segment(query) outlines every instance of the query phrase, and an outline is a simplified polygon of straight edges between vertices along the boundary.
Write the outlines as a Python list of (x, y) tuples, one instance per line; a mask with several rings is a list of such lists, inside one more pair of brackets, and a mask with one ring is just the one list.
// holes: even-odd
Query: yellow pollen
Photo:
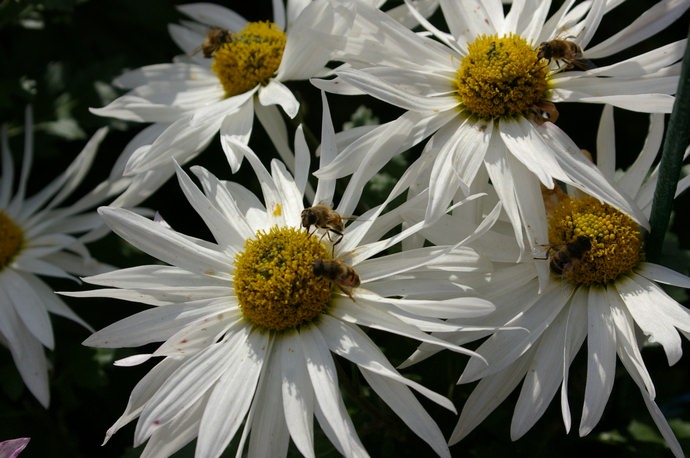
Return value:
[(548, 72), (546, 66), (537, 58), (537, 51), (530, 46), (526, 40), (517, 35), (510, 35), (500, 38), (496, 35), (481, 35), (468, 45), (468, 54), (463, 58), (459, 69), (456, 74), (457, 96), (463, 108), (480, 119), (511, 118), (529, 115), (534, 106), (546, 98)]
[(249, 239), (245, 242), (244, 251), (238, 254), (235, 259), (234, 289), (244, 317), (253, 324), (265, 329), (275, 331), (286, 331), (309, 323), (318, 318), (329, 306), (332, 293), (332, 284), (326, 277), (314, 275), (312, 263), (318, 259), (331, 259), (329, 251), (319, 241), (317, 237), (310, 237), (306, 231), (291, 227), (281, 227), (275, 226), (267, 232), (258, 231), (255, 238)]
[(274, 207), (273, 214), (273, 215), (277, 217), (282, 215), (282, 206), (279, 204), (281, 203), (276, 203)]
[(643, 259), (642, 245), (643, 241), (639, 226), (628, 216), (608, 205), (588, 196), (580, 199), (566, 198), (551, 210), (549, 217), (549, 239), (551, 246), (550, 253), (553, 271), (553, 259), (559, 250), (563, 253), (568, 253), (568, 246), (576, 248), (578, 238), (587, 237), (591, 246), (583, 252), (579, 250), (571, 251), (567, 262), (562, 262), (562, 277), (577, 285), (604, 285), (614, 281), (621, 275), (631, 272)]
[(265, 85), (276, 73), (280, 65), (286, 41), (286, 35), (271, 22), (251, 22), (239, 33), (231, 33), (228, 41), (220, 46), (213, 54), (213, 61), (211, 67), (218, 77), (228, 97), (243, 93), (259, 85)]
[(0, 271), (1, 271), (12, 262), (12, 261), (20, 251), (24, 243), (23, 233), (21, 229), (4, 211), (0, 210)]

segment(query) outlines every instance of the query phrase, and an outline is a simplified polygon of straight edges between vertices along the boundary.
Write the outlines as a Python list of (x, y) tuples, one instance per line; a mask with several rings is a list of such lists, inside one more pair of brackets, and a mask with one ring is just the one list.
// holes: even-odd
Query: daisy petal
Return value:
[(305, 354), (308, 372), (315, 392), (320, 394), (316, 398), (316, 405), (323, 416), (325, 422), (319, 421), (324, 431), (329, 430), (332, 434), (331, 440), (340, 446), (341, 452), (346, 456), (365, 456), (366, 452), (358, 437), (355, 429), (342, 401), (338, 386), (335, 366), (332, 358), (328, 351), (329, 346), (327, 340), (315, 327), (305, 332), (300, 332), (302, 350)]
[[(196, 452), (198, 456), (218, 457), (232, 439), (245, 418), (255, 392), (259, 375), (264, 364), (268, 342), (268, 338), (257, 333), (251, 333), (247, 330), (241, 330), (217, 345), (224, 345), (223, 349), (210, 347), (217, 353), (221, 354), (224, 361), (219, 365), (222, 372), (216, 372), (215, 367), (211, 371), (215, 375), (223, 374), (212, 382), (215, 383), (201, 421), (197, 443)], [(248, 347), (241, 344), (247, 341)]]
[[(160, 225), (127, 210), (117, 208), (101, 207), (99, 212), (114, 231), (122, 237), (134, 242), (136, 247), (161, 260), (168, 263), (202, 275), (209, 275), (215, 272), (227, 272), (232, 270), (227, 258), (222, 252), (199, 246), (190, 246), (189, 240), (172, 231), (163, 229)], [(162, 239), (167, 241), (162, 243)]]
[(286, 336), (286, 342), (278, 348), (282, 378), (282, 395), (283, 409), (288, 430), (293, 441), (301, 453), (308, 458), (315, 458), (313, 442), (314, 436), (313, 427), (314, 399), (314, 393), (310, 383), (304, 357), (298, 337), (292, 336)]
[(604, 289), (590, 288), (588, 302), (588, 354), (587, 377), (582, 416), (579, 429), (579, 433), (581, 437), (588, 434), (596, 425), (599, 421), (609, 398), (613, 386), (616, 361), (616, 333), (608, 299)]
[(458, 422), (449, 439), (450, 446), (456, 443), (465, 437), (477, 426), (500, 404), (504, 401), (523, 379), (530, 361), (529, 355), (523, 355), (501, 371), (482, 378), (470, 395), (464, 405)]
[(681, 341), (677, 331), (665, 315), (660, 313), (654, 308), (649, 307), (650, 303), (655, 304), (665, 299), (650, 282), (642, 277), (633, 278), (629, 277), (615, 283), (616, 287), (636, 323), (651, 340), (662, 345), (666, 354), (669, 365), (675, 364), (680, 358), (682, 354)]

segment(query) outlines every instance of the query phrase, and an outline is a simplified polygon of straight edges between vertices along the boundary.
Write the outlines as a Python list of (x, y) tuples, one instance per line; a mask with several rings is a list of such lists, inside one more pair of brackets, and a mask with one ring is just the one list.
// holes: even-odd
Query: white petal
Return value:
[[(251, 408), (251, 412), (247, 421), (250, 422), (251, 435), (247, 452), (247, 456), (264, 457), (270, 457), (287, 456), (290, 439), (287, 422), (293, 421), (292, 417), (287, 420), (285, 414), (281, 415), (282, 405), (282, 387), (283, 383), (281, 365), (278, 359), (277, 346), (283, 346), (281, 341), (280, 345), (271, 345), (271, 351), (264, 358), (271, 363), (263, 365), (260, 379), (259, 388), (255, 394)], [(238, 455), (242, 452), (240, 448)]]
[[(680, 358), (682, 354), (681, 341), (678, 333), (670, 319), (665, 314), (659, 313), (658, 303), (667, 300), (652, 283), (642, 277), (632, 278), (628, 277), (614, 283), (636, 323), (644, 333), (652, 341), (662, 345), (666, 354), (669, 365), (675, 364)], [(654, 303), (654, 307), (649, 306)]]
[(606, 104), (603, 108), (597, 132), (596, 150), (597, 152), (597, 166), (604, 176), (610, 181), (614, 181), (616, 169), (615, 164), (616, 155), (614, 122), (613, 113), (613, 106)]
[(427, 73), (418, 73), (399, 69), (373, 68), (365, 71), (347, 68), (343, 68), (336, 73), (345, 82), (358, 88), (376, 98), (406, 110), (422, 112), (440, 112), (455, 109), (458, 105), (458, 100), (450, 94), (452, 90), (452, 81), (446, 78)]
[(197, 213), (201, 217), (213, 236), (216, 242), (233, 254), (241, 250), (244, 244), (244, 239), (243, 234), (235, 230), (234, 224), (226, 219), (225, 215), (218, 210), (212, 201), (210, 201), (192, 181), (188, 175), (176, 164), (176, 172), (179, 184), (185, 196)]
[(272, 176), (277, 189), (280, 194), (281, 208), (284, 223), (290, 226), (299, 227), (301, 211), (304, 209), (302, 193), (298, 190), (293, 178), (286, 169), (284, 164), (274, 159), (271, 163)]
[(304, 355), (297, 336), (285, 335), (277, 347), (278, 355), (283, 379), (281, 384), (283, 408), (286, 423), (292, 439), (300, 452), (307, 458), (313, 458), (315, 455), (313, 442), (314, 438), (313, 426), (314, 398), (314, 392), (310, 383)]
[(407, 387), (360, 367), (362, 374), (369, 385), (413, 432), (429, 444), (436, 454), (441, 457), (451, 458), (451, 455), (442, 432), (429, 414), (423, 408)]
[(328, 2), (309, 2), (308, 6), (304, 8), (291, 26), (287, 29), (287, 39), (277, 77), (280, 81), (297, 80), (305, 80), (320, 73), (331, 58), (332, 50), (336, 49), (346, 33), (347, 21), (343, 21), (340, 16), (334, 16), (333, 9)]
[(329, 437), (345, 456), (367, 456), (366, 452), (360, 441), (349, 415), (346, 410), (341, 397), (338, 385), (336, 370), (333, 360), (328, 350), (328, 343), (318, 330), (314, 327), (306, 331), (300, 332), (302, 350), (305, 354), (307, 367), (316, 398), (317, 411), (322, 413), (324, 419), (319, 421), (323, 430), (332, 433)]
[(48, 312), (40, 293), (36, 291), (32, 288), (30, 283), (25, 280), (28, 275), (17, 272), (12, 269), (4, 269), (0, 278), (0, 285), (5, 291), (9, 300), (18, 316), (31, 334), (43, 345), (50, 349), (54, 349), (54, 338), (51, 324)]
[(198, 428), (202, 413), (206, 405), (208, 396), (206, 396), (192, 405), (184, 414), (175, 418), (168, 423), (165, 428), (154, 431), (147, 443), (145, 448), (140, 457), (141, 458), (153, 458), (163, 456), (171, 456), (185, 445), (195, 439), (198, 433)]
[(33, 290), (41, 296), (44, 304), (48, 312), (71, 320), (79, 324), (89, 330), (93, 332), (93, 329), (70, 309), (56, 294), (53, 289), (50, 287), (39, 278), (32, 275), (24, 275), (24, 278)]
[[(295, 166), (295, 156), (288, 142), (288, 132), (285, 123), (284, 117), (276, 105), (271, 105), (265, 106), (260, 103), (254, 105), (254, 111), (257, 118), (263, 127), (280, 156), (281, 160), (286, 164), (288, 168), (293, 174), (303, 170), (309, 171), (308, 165), (305, 169), (301, 169), (299, 165)], [(307, 148), (306, 153), (310, 153)], [(295, 141), (298, 141), (296, 136)]]
[[(353, 142), (347, 147), (331, 162), (326, 166), (315, 172), (315, 176), (322, 177), (338, 178), (352, 173), (364, 163), (368, 168), (373, 159), (369, 156), (383, 156), (374, 163), (380, 168), (394, 155), (420, 142), (433, 133), (441, 126), (457, 115), (453, 113), (447, 113), (442, 116), (432, 116), (427, 113), (407, 112), (395, 120), (381, 125), (370, 131)], [(404, 143), (393, 145), (388, 139), (399, 136)], [(336, 140), (341, 133), (336, 135)], [(378, 169), (370, 174), (375, 174)]]
[(199, 274), (206, 275), (223, 274), (232, 271), (232, 259), (222, 252), (209, 249), (198, 244), (191, 244), (189, 240), (176, 232), (162, 228), (159, 224), (124, 209), (106, 207), (102, 207), (98, 210), (114, 232), (143, 251), (165, 262)]
[(177, 9), (197, 21), (213, 26), (233, 31), (238, 32), (246, 27), (247, 21), (241, 16), (232, 10), (216, 4), (208, 3), (193, 3), (191, 4), (178, 5)]
[(571, 299), (568, 309), (567, 326), (563, 354), (563, 362), (562, 367), (563, 381), (561, 389), (561, 410), (566, 432), (569, 432), (571, 427), (571, 414), (567, 396), (569, 373), (569, 367), (582, 345), (587, 335), (587, 319), (588, 321), (587, 307), (588, 293), (586, 288), (578, 288)]
[(129, 397), (128, 403), (123, 414), (118, 419), (107, 431), (103, 444), (107, 443), (111, 436), (117, 432), (122, 427), (139, 416), (144, 406), (150, 399), (164, 382), (175, 372), (182, 363), (181, 361), (169, 358), (165, 358), (146, 374), (136, 385), (133, 389)]
[[(352, 301), (348, 299), (339, 300), (330, 315), (339, 320), (384, 331), (446, 348), (456, 352), (470, 355), (476, 357), (480, 364), (484, 364), (481, 356), (472, 351), (455, 345), (423, 332), (425, 325), (434, 331), (457, 331), (457, 326), (419, 317), (386, 311), (385, 303), (380, 300), (376, 302), (366, 301), (362, 298), (358, 298), (358, 303)], [(435, 328), (431, 325), (436, 324)]]
[(39, 341), (32, 335), (19, 318), (4, 289), (0, 287), (0, 334), (7, 342), (15, 364), (24, 382), (29, 390), (44, 407), (48, 407), (50, 396), (48, 381), (48, 369), (43, 347)]
[(514, 441), (523, 436), (537, 421), (543, 415), (563, 380), (563, 372), (556, 369), (569, 364), (570, 360), (564, 361), (564, 354), (558, 350), (564, 347), (566, 338), (570, 306), (564, 312), (557, 317), (549, 328), (544, 332), (532, 354), (531, 361), (524, 380), (511, 422), (510, 438)]
[(634, 322), (624, 303), (614, 288), (607, 288), (607, 294), (609, 302), (611, 305), (611, 313), (616, 329), (617, 352), (623, 364), (626, 368), (628, 372), (634, 373), (633, 378), (642, 381), (650, 399), (654, 399), (656, 394), (654, 385), (645, 365), (643, 360), (635, 333)]
[(660, 113), (654, 113), (650, 115), (650, 122), (649, 131), (645, 138), (645, 143), (642, 150), (635, 161), (626, 171), (621, 177), (618, 183), (622, 192), (631, 196), (636, 196), (652, 168), (653, 163), (659, 153), (663, 138), (664, 124), (664, 115)]
[(657, 427), (666, 441), (675, 457), (678, 458), (682, 458), (686, 456), (676, 436), (665, 418), (663, 413), (652, 399), (651, 399), (643, 393), (642, 394), (643, 399), (648, 410)]
[(452, 445), (458, 442), (466, 436), (488, 416), (511, 393), (524, 377), (530, 361), (529, 355), (525, 355), (513, 362), (500, 371), (482, 378), (470, 395), (464, 405), (458, 422), (449, 439), (449, 444)]
[(400, 253), (365, 260), (357, 265), (357, 271), (364, 282), (368, 282), (391, 276), (395, 274), (404, 272), (411, 269), (422, 266), (443, 255), (450, 252), (451, 247), (427, 247), (419, 249), (411, 250)]
[(532, 123), (523, 119), (519, 121), (508, 121), (502, 120), (499, 125), (499, 129), (501, 137), (510, 152), (531, 171), (537, 176), (543, 185), (550, 189), (553, 188), (553, 178), (560, 179), (565, 175), (555, 158), (555, 152), (545, 141)]
[(662, 2), (652, 6), (630, 24), (622, 30), (591, 48), (586, 50), (587, 58), (593, 58), (609, 56), (634, 45), (662, 30), (682, 16), (684, 12), (690, 5), (686, 0), (671, 0)]
[[(454, 155), (459, 139), (454, 137), (451, 142), (442, 142), (441, 148), (433, 164), (429, 181), (429, 199), (425, 216), (426, 224), (432, 224), (447, 212), (449, 204), (457, 192), (458, 188), (462, 188), (465, 193), (469, 192), (469, 188), (466, 184), (462, 182), (458, 173), (454, 168)], [(449, 129), (442, 129), (442, 131), (436, 133), (431, 141), (436, 141), (438, 136)]]
[(606, 292), (603, 288), (591, 287), (589, 291), (588, 306), (588, 353), (587, 376), (582, 416), (579, 429), (579, 433), (581, 437), (588, 434), (596, 425), (599, 421), (609, 398), (615, 377), (616, 355), (616, 332)]
[(477, 359), (470, 359), (460, 379), (461, 383), (469, 382), (501, 370), (525, 353), (535, 344), (544, 330), (550, 326), (552, 322), (566, 304), (573, 291), (569, 288), (557, 285), (541, 293), (535, 304), (531, 307), (504, 325), (508, 326), (522, 328), (530, 331), (526, 333), (519, 330), (500, 330), (496, 332), (478, 348), (477, 352), (485, 358), (489, 365)]
[[(201, 421), (197, 443), (196, 452), (197, 456), (219, 456), (231, 440), (242, 423), (252, 401), (261, 367), (265, 364), (265, 353), (268, 342), (267, 336), (260, 336), (255, 333), (248, 335), (248, 331), (238, 333), (218, 344), (213, 350), (224, 355), (223, 360), (218, 361), (219, 370), (213, 367), (206, 369), (221, 377), (211, 381), (215, 384), (212, 391)], [(196, 391), (204, 387), (191, 387)]]
[(255, 153), (247, 146), (236, 142), (233, 147), (239, 149), (246, 158), (252, 167), (260, 184), (262, 191), (266, 208), (267, 208), (266, 217), (268, 221), (264, 220), (271, 226), (275, 224), (285, 225), (285, 218), (280, 210), (283, 204), (281, 196), (281, 192), (277, 187), (272, 176), (268, 172), (265, 167)]
[(634, 371), (629, 371), (629, 372), (641, 391), (642, 397), (652, 418), (663, 437), (666, 441), (675, 457), (680, 458), (685, 457), (685, 454), (679, 442), (670, 426), (665, 418), (663, 413), (653, 400), (653, 398), (646, 393), (643, 388), (643, 383)]
[(131, 347), (165, 340), (190, 323), (206, 316), (211, 316), (223, 309), (225, 298), (220, 298), (209, 304), (208, 300), (168, 305), (145, 310), (125, 318), (102, 329), (93, 334), (82, 343), (85, 345), (106, 348)]
[[(238, 244), (228, 246), (227, 249), (231, 252), (238, 249), (244, 245), (244, 240), (253, 237), (256, 231), (251, 225), (247, 215), (246, 206), (252, 207), (253, 203), (246, 195), (236, 196), (230, 192), (223, 182), (219, 180), (205, 168), (197, 166), (193, 166), (191, 170), (199, 179), (206, 195), (225, 216), (227, 222), (231, 227), (233, 231), (240, 235), (242, 242)], [(252, 194), (252, 198), (256, 201), (256, 197)]]
[(469, 188), (472, 184), (484, 160), (485, 155), (489, 145), (489, 139), (492, 137), (494, 124), (491, 122), (472, 122), (468, 121), (459, 126), (452, 126), (458, 133), (458, 140), (455, 153), (453, 157), (453, 167), (460, 177), (461, 181)]
[(517, 185), (513, 177), (511, 169), (508, 164), (508, 151), (504, 143), (500, 140), (499, 136), (494, 135), (491, 139), (484, 163), (488, 174), (494, 186), (494, 188), (511, 223), (520, 252), (524, 251), (524, 241), (522, 225), (516, 193)]
[(565, 133), (551, 123), (546, 123), (544, 127), (554, 145), (554, 149), (559, 152), (556, 157), (566, 174), (564, 181), (593, 196), (600, 200), (605, 202), (630, 216), (643, 227), (648, 228), (649, 224), (643, 212), (628, 198), (622, 195), (602, 174), (591, 161), (584, 156), (581, 151)]
[(477, 0), (459, 2), (454, 0), (441, 0), (440, 4), (447, 22), (452, 33), (459, 43), (470, 42), (476, 37), (483, 34), (490, 35), (495, 33), (504, 31), (503, 22), (504, 22), (503, 7), (500, 1), (496, 0), (483, 1)]
[(261, 104), (265, 106), (274, 105), (280, 105), (285, 112), (290, 118), (294, 118), (297, 114), (299, 109), (299, 103), (292, 92), (282, 83), (273, 79), (266, 85), (261, 87), (258, 92), (258, 97)]
[(647, 262), (643, 262), (638, 265), (637, 272), (638, 274), (653, 281), (660, 283), (673, 285), (684, 288), (690, 288), (690, 278), (666, 267), (660, 265)]
[(607, 1), (598, 1), (594, 0), (587, 15), (581, 23), (581, 33), (578, 37), (578, 41), (583, 48), (587, 46), (597, 30), (604, 14), (606, 13)]
[(222, 123), (219, 127), (221, 144), (229, 164), (233, 173), (236, 173), (241, 164), (243, 156), (241, 148), (236, 148), (235, 145), (240, 144), (244, 145), (248, 144), (253, 127), (254, 112), (253, 101), (249, 100), (238, 107), (236, 111), (231, 115), (225, 116)]
[[(335, 131), (331, 117), (329, 104), (325, 92), (321, 91), (322, 109), (321, 138), (319, 167), (322, 169), (329, 165), (338, 154), (338, 149), (336, 145)], [(332, 203), (335, 190), (335, 178), (322, 176), (318, 181), (313, 203)], [(348, 207), (352, 208), (355, 206), (349, 203)]]
[[(446, 398), (435, 393), (419, 384), (404, 377), (397, 372), (367, 335), (358, 326), (352, 326), (328, 316), (323, 315), (323, 326), (319, 327), (324, 337), (328, 342), (330, 350), (355, 364), (361, 369), (365, 369), (380, 376), (385, 377), (399, 384), (409, 386), (424, 396), (451, 411), (455, 411), (453, 404)], [(378, 395), (384, 396), (377, 391)]]
[(222, 298), (214, 307), (206, 307), (207, 313), (194, 321), (188, 323), (173, 335), (171, 335), (151, 356), (167, 356), (179, 358), (187, 357), (200, 351), (218, 341), (224, 335), (232, 332), (243, 325), (240, 313), (234, 313), (226, 308)]

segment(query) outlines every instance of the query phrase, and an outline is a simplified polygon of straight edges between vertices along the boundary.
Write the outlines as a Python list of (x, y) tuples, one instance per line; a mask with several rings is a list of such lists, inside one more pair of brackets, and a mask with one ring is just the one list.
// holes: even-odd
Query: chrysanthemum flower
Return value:
[[(469, 322), (475, 326), (507, 326), (514, 330), (499, 330), (493, 333), (471, 333), (450, 335), (448, 340), (457, 344), (492, 334), (476, 351), (488, 361), (470, 360), (460, 379), (461, 383), (480, 380), (465, 404), (450, 442), (455, 443), (467, 435), (522, 382), (522, 386), (512, 420), (511, 439), (517, 440), (532, 427), (542, 415), (560, 387), (560, 403), (566, 431), (570, 429), (571, 417), (568, 395), (569, 366), (586, 339), (587, 375), (579, 433), (582, 437), (592, 431), (601, 417), (612, 389), (616, 373), (616, 355), (638, 387), (651, 416), (676, 456), (683, 456), (682, 449), (655, 401), (655, 388), (642, 358), (639, 331), (651, 341), (662, 346), (671, 365), (681, 358), (681, 333), (687, 336), (690, 331), (690, 312), (666, 294), (658, 283), (690, 288), (690, 279), (665, 267), (644, 261), (643, 232), (628, 216), (590, 196), (557, 192), (549, 196), (549, 235), (551, 246), (549, 251), (552, 280), (540, 295), (534, 262), (527, 262), (497, 267), (486, 283), (486, 297), (496, 302), (496, 313)], [(634, 164), (615, 179), (624, 192), (629, 193), (648, 214), (657, 176), (652, 166), (660, 145), (663, 131), (663, 115), (652, 115), (650, 133), (644, 148)], [(615, 156), (611, 110), (608, 106), (604, 111), (598, 144), (598, 162), (607, 176), (614, 180)], [(686, 179), (677, 190), (682, 192), (689, 184)], [(426, 356), (426, 352), (418, 351), (413, 360)]]
[(286, 142), (287, 132), (279, 107), (292, 119), (298, 114), (299, 102), (285, 83), (324, 74), (331, 51), (341, 32), (328, 2), (288, 2), (287, 10), (281, 2), (276, 1), (273, 21), (249, 22), (231, 10), (215, 4), (203, 3), (183, 5), (177, 7), (196, 21), (170, 25), (169, 29), (173, 40), (186, 52), (172, 63), (147, 66), (126, 73), (115, 80), (115, 85), (131, 90), (101, 109), (91, 109), (94, 114), (132, 121), (153, 123), (134, 138), (123, 154), (124, 175), (137, 175), (137, 179), (118, 204), (126, 207), (138, 203), (174, 174), (173, 159), (182, 164), (197, 156), (219, 132), (222, 147), (234, 173), (242, 163), (242, 149), (233, 147), (234, 143), (248, 144), (255, 114), (289, 167), (294, 165)]
[[(187, 198), (211, 230), (215, 243), (189, 237), (123, 209), (105, 207), (99, 211), (113, 230), (135, 246), (170, 265), (141, 266), (87, 278), (87, 282), (112, 288), (70, 294), (82, 297), (113, 297), (158, 306), (120, 321), (92, 335), (84, 344), (103, 347), (137, 346), (153, 342), (165, 341), (152, 355), (141, 355), (125, 361), (131, 365), (155, 356), (164, 358), (134, 389), (125, 412), (107, 433), (108, 437), (136, 417), (135, 447), (148, 440), (143, 456), (167, 456), (197, 437), (196, 456), (219, 456), (245, 423), (239, 446), (241, 451), (249, 434), (249, 456), (284, 456), (291, 439), (304, 456), (314, 456), (313, 416), (339, 452), (347, 456), (366, 456), (340, 395), (333, 353), (354, 363), (371, 387), (403, 421), (441, 456), (450, 456), (443, 434), (410, 391), (409, 387), (452, 411), (448, 400), (401, 376), (359, 326), (370, 327), (467, 353), (424, 332), (449, 329), (439, 318), (482, 315), (494, 309), (491, 303), (472, 297), (457, 297), (463, 287), (449, 281), (444, 265), (460, 259), (447, 248), (433, 247), (372, 258), (422, 227), (421, 223), (387, 239), (379, 237), (400, 222), (377, 206), (348, 225), (343, 235), (313, 226), (303, 204), (309, 157), (306, 147), (297, 149), (298, 174), (293, 180), (282, 163), (273, 161), (270, 174), (250, 150), (243, 151), (261, 183), (264, 202), (237, 184), (220, 181), (203, 168), (193, 168), (204, 192), (178, 167), (178, 180)], [(335, 188), (333, 180), (320, 180), (316, 189), (315, 204), (331, 202)], [(331, 161), (334, 155), (334, 143), (322, 143), (321, 163)], [(415, 273), (432, 263), (423, 276)]]
[(2, 180), (0, 188), (0, 342), (9, 348), (17, 368), (30, 392), (46, 407), (49, 403), (48, 364), (43, 347), (53, 350), (55, 344), (49, 313), (62, 316), (88, 327), (53, 291), (40, 277), (55, 277), (77, 279), (73, 275), (90, 275), (103, 272), (104, 266), (91, 257), (85, 244), (97, 228), (104, 224), (93, 208), (124, 187), (126, 180), (106, 182), (73, 204), (65, 207), (59, 207), (80, 184), (94, 160), (98, 146), (106, 134), (106, 129), (98, 130), (68, 169), (33, 196), (27, 197), (26, 191), (33, 158), (33, 123), (31, 110), (27, 109), (23, 161), (18, 186), (14, 189), (15, 169), (10, 152), (6, 127), (2, 128)]
[(644, 215), (618, 193), (592, 164), (583, 159), (569, 137), (548, 119), (555, 119), (557, 102), (603, 103), (641, 112), (671, 112), (685, 41), (674, 43), (614, 64), (581, 72), (570, 58), (567, 63), (554, 51), (540, 53), (540, 44), (554, 39), (569, 39), (577, 49), (584, 48), (584, 58), (597, 58), (618, 52), (664, 28), (690, 6), (686, 0), (661, 1), (618, 34), (591, 48), (586, 48), (604, 14), (618, 2), (599, 1), (580, 3), (567, 2), (548, 19), (551, 1), (515, 2), (506, 15), (499, 0), (469, 2), (444, 0), (439, 3), (451, 33), (442, 32), (418, 17), (435, 38), (413, 33), (380, 12), (360, 5), (353, 6), (354, 23), (339, 59), (347, 63), (336, 71), (338, 79), (314, 81), (320, 88), (337, 93), (366, 93), (407, 111), (397, 119), (374, 129), (347, 147), (334, 163), (316, 173), (321, 177), (340, 177), (350, 174), (362, 187), (391, 157), (429, 138), (421, 158), (412, 166), (422, 187), (430, 186), (427, 222), (431, 223), (442, 215), (458, 189), (482, 191), (490, 179), (513, 225), (517, 241), (523, 246), (523, 227), (532, 250), (539, 251), (548, 238), (539, 184), (553, 189), (554, 179), (574, 186), (644, 223)]

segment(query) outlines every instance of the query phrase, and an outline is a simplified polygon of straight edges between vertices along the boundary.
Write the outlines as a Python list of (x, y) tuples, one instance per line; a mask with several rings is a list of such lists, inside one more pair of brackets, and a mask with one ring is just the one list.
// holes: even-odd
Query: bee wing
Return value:
[(597, 67), (591, 60), (587, 59), (576, 59), (569, 62), (575, 68), (579, 70), (585, 71), (590, 70), (597, 68)]

